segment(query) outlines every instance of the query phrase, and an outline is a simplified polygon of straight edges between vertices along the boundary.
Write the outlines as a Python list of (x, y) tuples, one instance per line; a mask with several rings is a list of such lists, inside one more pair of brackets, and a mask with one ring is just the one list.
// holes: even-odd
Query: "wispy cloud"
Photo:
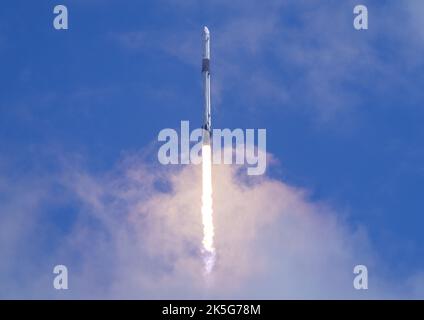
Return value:
[[(334, 1), (315, 3), (308, 1), (271, 1), (265, 4), (254, 1), (248, 3), (237, 1), (210, 1), (207, 10), (220, 13), (220, 17), (212, 27), (214, 97), (215, 107), (220, 107), (223, 99), (231, 99), (232, 94), (237, 93), (237, 98), (253, 112), (267, 108), (301, 109), (320, 123), (338, 124), (341, 119), (350, 119), (364, 102), (359, 92), (381, 96), (386, 96), (395, 89), (409, 94), (411, 73), (420, 59), (414, 52), (417, 40), (407, 36), (415, 29), (420, 20), (414, 18), (420, 10), (419, 2), (407, 2), (411, 10), (398, 4), (376, 5), (369, 2), (370, 18), (370, 29), (364, 32), (355, 31), (352, 24), (355, 1), (343, 2)], [(197, 29), (191, 22), (190, 27), (167, 30), (145, 30), (125, 32), (118, 37), (120, 44), (131, 50), (145, 48), (146, 43), (161, 50), (198, 69), (200, 52), (200, 25)], [(199, 4), (192, 2), (181, 4), (169, 0), (169, 5), (189, 17), (200, 10)], [(402, 21), (402, 26), (392, 23), (394, 19)], [(372, 108), (382, 108), (387, 107), (376, 105)]]

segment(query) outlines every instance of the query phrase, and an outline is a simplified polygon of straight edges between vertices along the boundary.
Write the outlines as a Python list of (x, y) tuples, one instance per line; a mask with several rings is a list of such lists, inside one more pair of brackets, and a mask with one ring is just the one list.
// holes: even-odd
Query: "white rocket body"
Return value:
[(205, 25), (203, 32), (204, 49), (202, 63), (203, 89), (204, 87), (204, 113), (203, 124), (202, 128), (205, 130), (203, 140), (204, 144), (210, 144), (211, 134), (211, 110), (210, 77), (210, 34), (209, 30)]

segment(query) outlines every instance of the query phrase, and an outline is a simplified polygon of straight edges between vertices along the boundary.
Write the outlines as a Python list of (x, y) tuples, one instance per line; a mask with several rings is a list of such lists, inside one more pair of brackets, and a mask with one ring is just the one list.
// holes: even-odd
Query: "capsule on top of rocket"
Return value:
[(210, 58), (210, 34), (209, 30), (205, 25), (203, 32), (204, 47), (202, 63), (202, 72), (209, 72)]
[(203, 32), (204, 40), (205, 44), (205, 48), (203, 58), (206, 59), (210, 59), (210, 34), (209, 30), (205, 25)]

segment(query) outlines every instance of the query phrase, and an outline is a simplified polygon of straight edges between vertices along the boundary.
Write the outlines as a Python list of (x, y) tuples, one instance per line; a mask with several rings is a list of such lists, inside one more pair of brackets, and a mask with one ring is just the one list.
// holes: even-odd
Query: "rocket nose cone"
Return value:
[(205, 36), (209, 36), (210, 33), (208, 28), (206, 27), (208, 26), (204, 26), (204, 30), (203, 31)]

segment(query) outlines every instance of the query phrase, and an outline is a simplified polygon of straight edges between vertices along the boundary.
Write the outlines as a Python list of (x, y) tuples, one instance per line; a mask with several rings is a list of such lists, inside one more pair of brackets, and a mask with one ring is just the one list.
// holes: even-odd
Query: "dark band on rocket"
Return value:
[(204, 58), (202, 61), (202, 72), (206, 71), (209, 72), (210, 72), (210, 59)]

